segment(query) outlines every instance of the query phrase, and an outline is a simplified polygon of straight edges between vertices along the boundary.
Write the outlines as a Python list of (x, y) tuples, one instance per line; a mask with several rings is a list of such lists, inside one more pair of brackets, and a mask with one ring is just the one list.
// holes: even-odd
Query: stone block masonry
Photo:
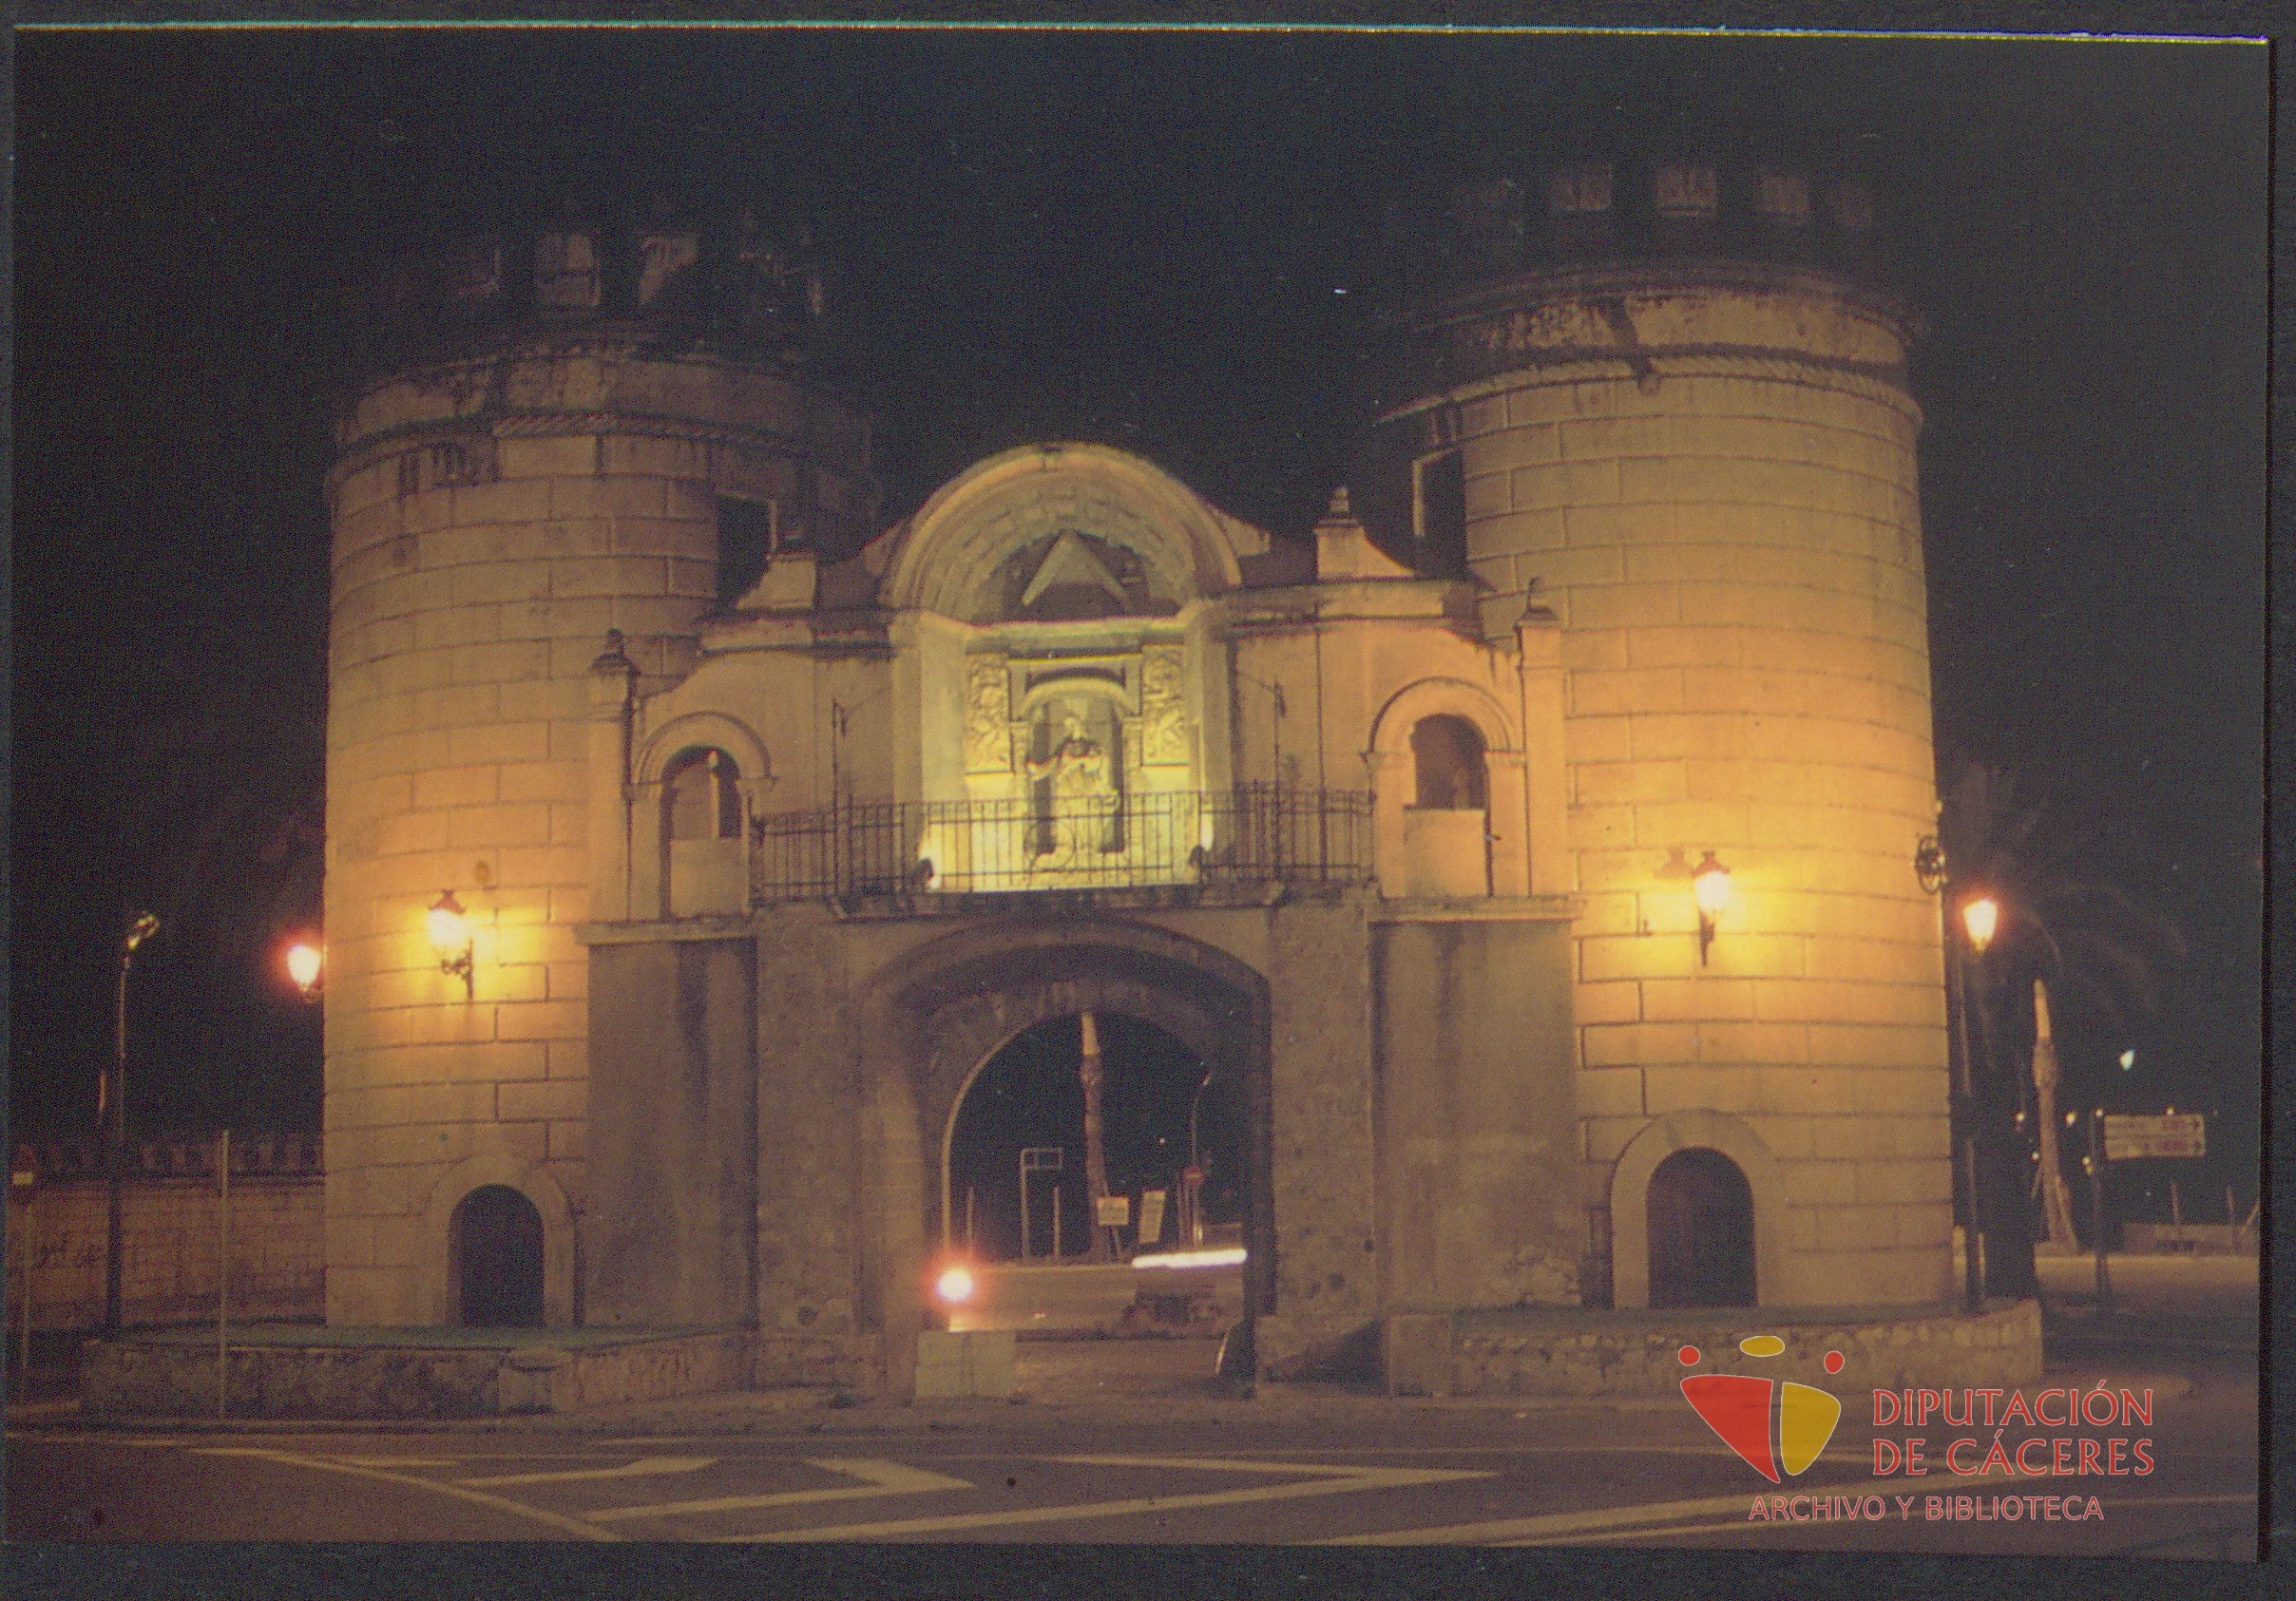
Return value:
[[(1450, 382), (1386, 418), (1395, 459), (1455, 451), (1465, 482), (1464, 549), (1500, 627), (1525, 604), (1546, 606), (1563, 622), (1568, 832), (1580, 907), (1574, 931), (1584, 1197), (1599, 1212), (1633, 1140), (1684, 1114), (1723, 1113), (1778, 1185), (1754, 1209), (1787, 1211), (1788, 1260), (1773, 1261), (1760, 1298), (1871, 1300), (1929, 1300), (1945, 1287), (1941, 1154), (1901, 1160), (1862, 1187), (1837, 1182), (1855, 1164), (1897, 1156), (1895, 1121), (1942, 1115), (1946, 1080), (1937, 909), (1909, 868), (1916, 841), (1936, 825), (1924, 594), (1915, 464), (1920, 414), (1904, 383), (1913, 320), (1888, 298), (1830, 276), (1760, 262), (1698, 267), (1623, 262), (1492, 283), (1431, 309), (1422, 329), (1424, 370)], [(1731, 895), (1702, 952), (1691, 872), (1710, 850), (1730, 872)]]
[[(99, 1325), (104, 1308), (107, 1188), (101, 1180), (79, 1178), (35, 1186), (27, 1200), (12, 1192), (8, 1211), (7, 1299), (10, 1329), (20, 1330), (28, 1304), (35, 1330), (88, 1329)], [(130, 1326), (212, 1322), (218, 1310), (220, 1212), (216, 1181), (210, 1176), (129, 1180), (123, 1196), (123, 1318)], [(316, 1320), (323, 1308), (323, 1185), (318, 1173), (285, 1176), (234, 1175), (230, 1187), (230, 1317), (253, 1322)]]
[[(2043, 1367), (2038, 1305), (2024, 1302), (1995, 1306), (1977, 1316), (1944, 1310), (1768, 1321), (1759, 1310), (1691, 1310), (1598, 1324), (1581, 1315), (1495, 1312), (1459, 1315), (1450, 1320), (1447, 1394), (1654, 1397), (1675, 1396), (1686, 1373), (1760, 1370), (1761, 1376), (1793, 1380), (1838, 1395), (1906, 1386), (2010, 1387), (2038, 1380)], [(1787, 1344), (1781, 1357), (1754, 1364), (1737, 1355), (1736, 1341), (1753, 1333), (1775, 1333)], [(1414, 1328), (1407, 1374), (1414, 1385), (1432, 1387), (1426, 1335)], [(1681, 1363), (1679, 1352), (1689, 1344), (1706, 1359), (1694, 1370)], [(1843, 1353), (1840, 1375), (1828, 1375), (1822, 1362), (1827, 1351)]]
[[(453, 1207), (479, 1183), (505, 1183), (534, 1201), (548, 1233), (582, 1207), (586, 1190), (587, 960), (571, 928), (591, 913), (585, 676), (616, 628), (642, 693), (666, 685), (691, 667), (699, 618), (718, 603), (718, 498), (773, 499), (779, 523), (833, 548), (856, 541), (874, 495), (862, 428), (834, 404), (767, 369), (694, 348), (667, 354), (630, 332), (589, 339), (579, 355), (547, 334), (408, 368), (366, 382), (341, 405), (330, 489), (335, 525), (328, 772), (326, 1120), (338, 1153), (329, 1172), (329, 1321), (389, 1325), (450, 1322)], [(444, 890), (465, 907), (471, 933), (469, 982), (443, 970), (426, 934), (426, 912)], [(571, 1277), (545, 1313), (555, 1323), (572, 1319)]]

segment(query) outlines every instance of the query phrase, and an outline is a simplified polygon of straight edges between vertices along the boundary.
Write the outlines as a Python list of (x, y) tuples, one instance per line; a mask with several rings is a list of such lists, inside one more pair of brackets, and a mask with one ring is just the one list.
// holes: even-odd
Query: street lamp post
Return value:
[(1989, 1196), (1984, 1264), (1986, 1287), (1994, 1293), (2022, 1299), (2037, 1293), (2026, 1164), (2019, 1155), (2022, 1143), (2011, 1144), (2012, 1115), (2007, 1089), (1994, 1051), (1994, 1026), (1987, 1002), (1986, 954), (2001, 923), (2004, 909), (1996, 897), (1980, 891), (1965, 898), (1958, 908), (1973, 960), (1974, 982), (1964, 981), (1970, 1019), (1963, 1026), (1975, 1037), (1965, 1041), (1976, 1122), (1973, 1128), (1980, 1175)]
[(1948, 1047), (1953, 1092), (1951, 1124), (1955, 1153), (1955, 1179), (1963, 1219), (1963, 1308), (1972, 1314), (1982, 1309), (1983, 1288), (1978, 1212), (1978, 1191), (1974, 1136), (1975, 1108), (1966, 1028), (1966, 1002), (1960, 941), (1945, 913), (1952, 899), (1945, 857), (1936, 836), (1923, 836), (1913, 860), (1917, 877), (1925, 891), (1938, 897), (1949, 1014)]
[(104, 1333), (116, 1336), (122, 1325), (123, 1261), (123, 1199), (126, 1141), (125, 1095), (128, 973), (137, 948), (160, 930), (159, 919), (147, 911), (133, 912), (123, 939), (116, 994), (114, 1058), (108, 1081), (100, 1085), (99, 1115), (105, 1151), (107, 1182)]

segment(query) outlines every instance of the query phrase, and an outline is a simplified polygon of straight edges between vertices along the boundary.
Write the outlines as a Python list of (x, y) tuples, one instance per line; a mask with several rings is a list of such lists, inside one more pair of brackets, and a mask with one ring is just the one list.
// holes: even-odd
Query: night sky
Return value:
[(350, 372), (357, 333), (343, 293), (384, 245), (485, 209), (611, 193), (747, 200), (812, 225), (835, 264), (834, 369), (881, 417), (889, 523), (980, 454), (1035, 436), (1099, 438), (1144, 452), (1239, 516), (1303, 533), (1341, 473), (1364, 318), (1411, 266), (1393, 242), (1453, 175), (1586, 148), (1806, 156), (1869, 174), (1882, 193), (1896, 280), (1933, 330), (1916, 359), (1941, 753), (2013, 767), (2094, 829), (2095, 868), (2175, 920), (2189, 950), (2129, 1081), (2108, 1065), (2125, 1040), (2068, 1038), (2068, 1073), (2142, 1099), (2253, 1110), (2258, 1077), (2262, 868), (2267, 59), (2247, 46), (1550, 37), (1546, 36), (291, 31), (18, 35), (11, 1108), (21, 1126), (80, 1127), (108, 1039), (114, 924), (131, 898), (176, 916), (137, 970), (135, 1115), (144, 1124), (316, 1123), (314, 1019), (267, 965), (289, 928), (316, 919), (326, 583), (324, 397)]

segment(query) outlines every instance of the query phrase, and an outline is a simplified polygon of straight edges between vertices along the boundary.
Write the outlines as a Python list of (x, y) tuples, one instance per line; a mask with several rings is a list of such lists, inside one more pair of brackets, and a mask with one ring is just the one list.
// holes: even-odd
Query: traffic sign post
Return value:
[(1148, 1189), (1142, 1192), (1139, 1224), (1136, 1236), (1136, 1248), (1143, 1249), (1161, 1242), (1168, 1192), (1160, 1189)]
[(2101, 1133), (2106, 1120), (2101, 1109), (2093, 1109), (2089, 1126), (2089, 1153), (2085, 1165), (2089, 1171), (2092, 1207), (2091, 1225), (2095, 1262), (2095, 1294), (2097, 1312), (2100, 1316), (2109, 1314), (2111, 1307), (2111, 1288), (2107, 1258), (2104, 1187), (2105, 1157)]
[[(1058, 1147), (1022, 1148), (1019, 1154), (1019, 1192), (1021, 1215), (1021, 1260), (1024, 1263), (1030, 1259), (1030, 1234), (1029, 1174), (1035, 1172), (1058, 1172), (1063, 1170), (1064, 1149)], [(1054, 1217), (1056, 1260), (1058, 1255), (1058, 1211), (1057, 1191)]]
[(2168, 1158), (2172, 1159), (2198, 1158), (2206, 1155), (2205, 1116), (2201, 1114), (2168, 1115), (2105, 1115), (2103, 1136), (2104, 1153), (2108, 1160)]
[[(2108, 1163), (2118, 1160), (2192, 1159), (2206, 1156), (2205, 1114), (2110, 1115), (2095, 1108), (2090, 1120), (2088, 1168), (2091, 1179), (2092, 1229), (2095, 1238), (2096, 1302), (2100, 1313), (2110, 1311), (2111, 1289), (2105, 1242), (2104, 1178)], [(2175, 1191), (2172, 1186), (2172, 1207), (2177, 1210)]]

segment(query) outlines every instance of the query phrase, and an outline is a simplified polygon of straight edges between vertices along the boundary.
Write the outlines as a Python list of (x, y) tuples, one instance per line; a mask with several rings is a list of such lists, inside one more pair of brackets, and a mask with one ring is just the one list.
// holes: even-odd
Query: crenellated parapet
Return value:
[(656, 206), (641, 213), (568, 203), (552, 216), (498, 221), (450, 232), (386, 258), (360, 290), (367, 360), (379, 368), (471, 352), (495, 339), (550, 332), (568, 336), (587, 328), (643, 335), (666, 349), (703, 348), (737, 360), (795, 362), (807, 356), (828, 306), (825, 264), (806, 229), (773, 227), (749, 206), (702, 215)]
[(1876, 284), (1884, 274), (1878, 211), (1873, 187), (1863, 178), (1787, 162), (1724, 162), (1694, 154), (1655, 157), (1575, 159), (1487, 172), (1452, 189), (1446, 209), (1445, 254), (1453, 280), (1474, 280), (1523, 270), (1641, 259), (1679, 261), (1703, 256), (1821, 270)]

